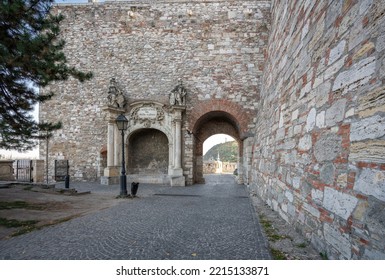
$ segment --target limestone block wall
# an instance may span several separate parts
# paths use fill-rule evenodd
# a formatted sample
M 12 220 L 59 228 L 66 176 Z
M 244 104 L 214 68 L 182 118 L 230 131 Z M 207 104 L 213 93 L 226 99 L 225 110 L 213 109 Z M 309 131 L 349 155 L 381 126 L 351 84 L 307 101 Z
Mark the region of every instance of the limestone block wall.
M 15 162 L 12 160 L 0 160 L 0 181 L 13 181 L 15 180 L 13 164 Z
M 385 259 L 385 40 L 385 0 L 344 1 L 331 0 L 327 1 L 272 1 L 272 23 L 257 128 L 254 140 L 252 166 L 252 188 L 275 210 L 287 221 L 298 226 L 319 250 L 334 259 Z
M 124 92 L 129 103 L 140 100 L 154 100 L 168 105 L 168 96 L 180 78 L 189 92 L 187 100 L 187 112 L 183 120 L 183 167 L 188 183 L 192 183 L 193 170 L 193 139 L 187 131 L 190 115 L 204 104 L 214 100 L 227 101 L 254 114 L 258 104 L 264 63 L 264 54 L 267 42 L 270 17 L 270 1 L 254 0 L 240 1 L 210 0 L 202 1 L 163 0 L 159 1 L 125 1 L 79 4 L 66 4 L 55 6 L 54 12 L 63 14 L 65 18 L 61 27 L 61 35 L 66 41 L 65 52 L 70 64 L 84 71 L 91 71 L 95 74 L 93 79 L 82 84 L 72 79 L 42 89 L 43 93 L 53 90 L 56 94 L 54 98 L 40 107 L 40 120 L 62 121 L 63 127 L 50 141 L 49 157 L 51 166 L 54 159 L 69 159 L 71 178 L 75 180 L 96 180 L 100 173 L 101 151 L 105 151 L 107 128 L 106 115 L 101 109 L 107 102 L 107 95 L 110 78 L 114 77 Z M 244 118 L 252 121 L 244 125 L 251 130 L 255 124 L 253 118 Z M 45 157 L 45 142 L 40 145 L 41 157 Z

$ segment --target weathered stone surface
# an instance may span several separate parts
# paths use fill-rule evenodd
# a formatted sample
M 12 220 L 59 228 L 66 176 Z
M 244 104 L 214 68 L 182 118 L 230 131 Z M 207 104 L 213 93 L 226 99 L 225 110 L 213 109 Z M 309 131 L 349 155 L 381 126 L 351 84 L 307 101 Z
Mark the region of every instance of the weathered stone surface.
M 382 35 L 377 38 L 376 49 L 380 52 L 384 50 L 385 48 L 385 34 Z
M 281 140 L 285 138 L 285 135 L 286 131 L 284 127 L 283 128 L 279 128 L 277 131 L 277 132 L 276 136 L 277 140 Z
M 359 10 L 359 14 L 361 15 L 366 12 L 367 12 L 367 11 L 371 6 L 372 5 L 374 0 L 361 0 L 360 3 Z
M 320 137 L 315 144 L 314 152 L 315 158 L 316 156 L 317 161 L 321 162 L 326 161 L 333 161 L 341 151 L 341 144 L 342 140 L 340 136 L 336 134 L 328 133 L 320 136 Z
M 311 196 L 314 202 L 316 202 L 318 204 L 322 204 L 323 198 L 323 191 L 321 191 L 317 189 L 312 189 L 311 192 Z
M 327 27 L 331 27 L 335 22 L 337 18 L 340 14 L 342 9 L 343 3 L 342 1 L 332 1 L 328 8 L 327 13 L 326 20 L 325 20 Z
M 369 204 L 367 201 L 359 201 L 357 206 L 352 215 L 353 218 L 360 221 L 363 221 L 364 218 L 368 208 Z
M 328 65 L 330 65 L 334 63 L 337 60 L 343 55 L 346 44 L 346 42 L 345 40 L 341 40 L 333 49 L 331 49 L 329 58 Z
M 366 162 L 385 163 L 385 140 L 369 140 L 371 141 L 359 142 L 355 142 L 351 144 L 349 158 L 350 161 L 362 161 Z
M 385 87 L 381 87 L 369 92 L 360 98 L 359 103 L 358 112 L 360 117 L 368 117 L 378 112 L 385 112 Z
M 336 62 L 330 66 L 329 66 L 325 72 L 325 79 L 329 79 L 335 76 L 336 73 L 342 69 L 345 63 L 347 56 L 344 56 L 341 58 Z
M 364 59 L 353 65 L 350 69 L 346 71 L 341 73 L 337 76 L 332 89 L 334 91 L 341 89 L 347 91 L 355 89 L 358 87 L 367 83 L 376 70 L 375 65 L 376 60 L 375 57 L 369 57 Z
M 306 131 L 308 131 L 308 132 L 312 130 L 313 130 L 314 127 L 316 122 L 316 109 L 314 108 L 312 108 L 309 113 L 307 118 L 306 125 Z
M 298 148 L 301 151 L 307 151 L 311 149 L 312 145 L 312 140 L 311 135 L 307 134 L 306 135 L 302 137 L 299 141 Z
M 292 203 L 294 201 L 294 197 L 292 193 L 293 192 L 287 191 L 285 192 L 285 196 L 288 200 L 288 201 Z
M 358 59 L 368 52 L 370 51 L 375 47 L 373 42 L 369 42 L 365 44 L 354 54 L 353 59 L 353 60 L 357 60 Z
M 351 245 L 349 237 L 349 235 L 342 233 L 337 229 L 334 227 L 326 223 L 325 225 L 324 223 L 324 231 L 323 231 L 326 242 L 335 248 L 342 254 L 343 258 L 348 259 L 352 258 L 351 257 Z
M 385 49 L 383 10 L 383 0 L 343 1 L 336 0 L 324 1 L 299 1 L 289 5 L 287 1 L 275 1 L 272 7 L 272 14 L 276 22 L 272 23 L 264 72 L 262 93 L 263 101 L 259 109 L 259 125 L 254 138 L 255 143 L 268 146 L 263 162 L 275 162 L 282 172 L 275 174 L 265 172 L 257 167 L 254 174 L 262 195 L 270 198 L 277 198 L 275 208 L 288 210 L 284 214 L 292 221 L 296 221 L 303 232 L 312 238 L 320 251 L 327 251 L 329 258 L 362 258 L 366 249 L 370 252 L 375 252 L 379 248 L 384 248 L 377 240 L 378 234 L 365 233 L 359 226 L 367 220 L 365 204 L 365 194 L 354 188 L 365 165 L 377 168 L 377 172 L 382 172 L 381 158 L 385 157 L 380 149 L 385 135 L 383 101 L 381 92 L 385 78 L 385 59 L 383 53 Z M 286 205 L 281 208 L 278 192 L 272 185 L 277 176 L 285 178 L 294 197 L 293 205 L 288 199 L 281 203 Z M 287 144 L 294 138 L 297 142 L 294 162 L 288 155 Z M 281 123 L 287 133 L 277 142 L 274 134 Z M 350 231 L 345 228 L 351 221 L 352 217 L 361 221 L 356 227 L 354 220 Z M 284 122 L 279 123 L 279 113 L 284 105 Z M 366 182 L 369 190 L 373 185 L 372 178 Z M 254 160 L 258 163 L 262 161 L 255 155 Z M 289 210 L 297 203 L 295 212 Z M 312 147 L 310 144 L 308 135 L 311 135 Z M 377 215 L 375 219 L 380 224 L 380 219 Z M 319 219 L 316 209 L 320 211 Z
M 321 217 L 320 216 L 320 214 L 319 210 L 307 203 L 304 203 L 303 205 L 303 209 L 308 212 L 313 216 L 317 218 Z
M 295 189 L 299 189 L 300 188 L 301 178 L 302 177 L 294 177 L 293 180 L 293 186 Z
M 365 168 L 360 172 L 358 173 L 356 179 L 356 183 L 354 186 L 354 190 L 358 191 L 366 195 L 370 195 L 375 197 L 380 200 L 385 201 L 385 171 L 377 170 Z
M 345 173 L 338 175 L 337 180 L 337 186 L 343 188 L 345 188 L 347 185 L 348 175 Z
M 347 220 L 350 216 L 355 208 L 358 202 L 357 198 L 348 194 L 337 191 L 336 190 L 332 188 L 326 187 L 324 192 L 323 205 L 326 209 L 339 216 Z
M 325 104 L 327 103 L 329 96 L 329 92 L 331 88 L 331 83 L 328 81 L 327 81 L 321 86 L 317 87 L 316 92 L 316 102 L 317 108 L 321 107 Z M 327 71 L 326 71 L 327 73 L 329 72 Z M 325 78 L 326 80 L 326 77 Z
M 377 200 L 375 199 L 369 198 L 368 201 L 368 205 L 366 213 L 366 217 L 365 222 L 369 231 L 373 236 L 376 235 L 377 237 L 377 241 L 382 241 L 382 245 L 385 245 L 385 230 L 384 232 L 385 224 L 385 203 Z
M 325 111 L 320 112 L 318 115 L 317 113 L 316 122 L 316 126 L 319 128 L 324 128 L 325 126 Z
M 354 142 L 355 141 L 360 141 L 368 139 L 375 139 L 381 137 L 385 134 L 385 116 L 375 115 L 374 116 L 367 118 L 361 120 L 357 122 L 353 122 L 351 125 L 350 136 L 350 140 Z
M 370 248 L 366 249 L 365 250 L 363 257 L 364 259 L 373 260 L 384 260 L 385 258 L 385 253 L 381 251 L 377 250 L 369 249 Z
M 335 170 L 335 169 L 334 165 L 330 163 L 325 163 L 327 164 L 323 165 L 320 171 L 320 179 L 325 183 L 330 185 L 331 184 L 334 182 Z
M 344 119 L 346 104 L 346 99 L 342 99 L 337 101 L 336 101 L 330 108 L 326 110 L 325 118 L 326 126 L 333 126 L 340 122 Z

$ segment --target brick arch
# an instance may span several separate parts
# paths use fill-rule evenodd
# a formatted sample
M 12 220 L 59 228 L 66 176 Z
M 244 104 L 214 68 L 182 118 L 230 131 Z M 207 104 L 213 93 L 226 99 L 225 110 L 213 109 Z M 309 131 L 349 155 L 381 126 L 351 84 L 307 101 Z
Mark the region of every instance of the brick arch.
M 203 144 L 206 139 L 215 134 L 227 134 L 233 137 L 238 143 L 238 166 L 240 166 L 242 161 L 243 148 L 242 129 L 242 125 L 238 121 L 234 115 L 228 112 L 219 110 L 214 110 L 207 112 L 196 119 L 191 133 L 194 135 L 193 154 L 193 179 L 195 183 L 204 183 L 203 170 Z M 201 109 L 200 112 L 204 112 Z
M 243 108 L 243 107 L 236 103 L 224 99 L 217 100 L 201 101 L 199 102 L 187 112 L 188 116 L 188 127 L 194 134 L 199 127 L 202 119 L 208 114 L 215 111 L 219 112 L 223 112 L 228 114 L 229 118 L 237 127 L 239 133 L 239 137 L 243 139 L 248 137 L 250 133 L 248 129 L 248 125 L 252 123 L 253 116 L 253 112 L 251 110 Z
M 238 130 L 225 116 L 220 119 L 216 118 L 212 119 L 208 118 L 205 122 L 201 124 L 194 134 L 195 136 L 195 154 L 201 156 L 199 155 L 203 155 L 203 143 L 210 137 L 217 134 L 226 134 L 232 137 L 237 141 L 239 145 L 242 143 Z M 238 155 L 242 155 L 242 150 L 240 150 Z M 210 113 L 206 114 L 210 116 Z

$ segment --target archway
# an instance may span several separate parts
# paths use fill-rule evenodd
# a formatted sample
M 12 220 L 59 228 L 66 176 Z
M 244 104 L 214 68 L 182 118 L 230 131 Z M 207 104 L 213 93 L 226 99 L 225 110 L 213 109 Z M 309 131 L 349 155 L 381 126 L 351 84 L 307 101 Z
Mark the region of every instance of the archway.
M 238 166 L 241 166 L 242 162 L 243 146 L 243 142 L 240 136 L 239 124 L 235 118 L 230 113 L 223 111 L 213 111 L 205 114 L 200 117 L 196 122 L 193 129 L 194 141 L 193 163 L 194 171 L 193 177 L 194 183 L 204 183 L 203 170 L 203 144 L 206 139 L 213 135 L 218 134 L 226 134 L 234 138 L 238 143 L 239 152 L 238 153 Z M 239 178 L 242 178 L 241 173 Z

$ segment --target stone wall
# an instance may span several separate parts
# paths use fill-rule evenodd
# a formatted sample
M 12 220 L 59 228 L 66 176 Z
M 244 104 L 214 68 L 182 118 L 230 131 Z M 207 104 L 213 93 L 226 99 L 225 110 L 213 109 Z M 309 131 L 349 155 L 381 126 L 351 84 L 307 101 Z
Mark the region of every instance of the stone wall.
M 62 36 L 66 41 L 65 50 L 69 63 L 84 71 L 92 70 L 95 78 L 82 84 L 73 79 L 52 85 L 42 90 L 43 94 L 52 90 L 56 94 L 52 101 L 43 104 L 40 108 L 40 119 L 50 121 L 62 121 L 63 127 L 50 141 L 49 155 L 51 166 L 54 159 L 69 159 L 71 178 L 75 180 L 96 180 L 100 175 L 101 165 L 106 148 L 107 127 L 106 114 L 101 109 L 107 102 L 107 95 L 110 78 L 114 77 L 124 91 L 129 103 L 140 100 L 154 100 L 168 105 L 168 96 L 180 78 L 189 91 L 187 101 L 187 111 L 183 118 L 183 169 L 189 185 L 193 182 L 194 141 L 190 133 L 196 120 L 201 116 L 196 114 L 207 102 L 217 102 L 219 110 L 235 111 L 231 108 L 241 108 L 244 113 L 239 116 L 243 134 L 248 136 L 255 125 L 255 111 L 258 104 L 264 63 L 264 53 L 268 37 L 270 10 L 270 1 L 232 1 L 216 0 L 198 1 L 165 0 L 161 1 L 128 1 L 80 4 L 75 5 L 69 4 L 55 6 L 55 13 L 62 13 L 65 17 L 61 29 Z M 45 157 L 45 142 L 40 145 L 41 157 Z
M 13 181 L 15 180 L 13 164 L 15 162 L 12 160 L 0 160 L 0 181 Z
M 346 1 L 330 0 L 326 1 L 272 1 L 272 26 L 269 42 L 256 135 L 254 139 L 252 165 L 252 190 L 256 192 L 287 221 L 297 226 L 321 252 L 334 259 L 385 259 L 385 69 L 385 0 Z
M 167 136 L 158 130 L 152 129 L 147 129 L 149 130 L 141 131 L 131 136 L 129 140 L 128 169 L 128 174 L 168 174 L 169 152 L 169 148 Z

